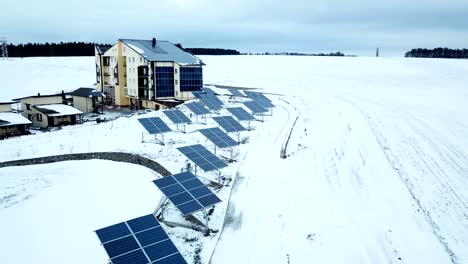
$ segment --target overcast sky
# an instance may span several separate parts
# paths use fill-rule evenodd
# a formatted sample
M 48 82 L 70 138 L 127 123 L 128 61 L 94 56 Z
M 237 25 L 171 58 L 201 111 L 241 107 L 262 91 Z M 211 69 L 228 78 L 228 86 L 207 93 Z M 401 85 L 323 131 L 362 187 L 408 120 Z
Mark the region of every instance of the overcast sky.
M 25 0 L 21 1 L 4 1 L 0 18 L 0 36 L 7 36 L 9 41 L 14 43 L 37 42 L 82 41 L 112 43 L 119 38 L 139 38 L 150 39 L 154 37 L 176 43 L 182 43 L 184 47 L 214 47 L 238 49 L 243 52 L 284 51 L 317 52 L 341 51 L 347 54 L 367 55 L 373 56 L 376 47 L 380 47 L 382 55 L 399 56 L 409 49 L 419 47 L 432 48 L 441 46 L 455 48 L 468 48 L 468 0 L 400 0 L 388 1 L 364 0 L 272 0 L 266 1 L 244 0 L 117 0 L 110 1 L 91 0 Z

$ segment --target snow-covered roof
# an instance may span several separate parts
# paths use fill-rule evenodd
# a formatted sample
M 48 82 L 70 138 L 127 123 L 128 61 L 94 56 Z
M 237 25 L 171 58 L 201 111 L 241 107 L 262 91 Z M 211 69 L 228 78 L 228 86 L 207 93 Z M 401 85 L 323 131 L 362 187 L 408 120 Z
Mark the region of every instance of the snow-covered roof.
M 34 106 L 34 108 L 41 112 L 50 117 L 54 117 L 63 116 L 73 115 L 84 114 L 81 111 L 73 107 L 67 105 L 61 104 L 51 104 L 47 105 L 40 105 Z
M 15 113 L 3 112 L 5 113 L 0 113 L 0 127 L 2 127 L 16 125 L 32 124 L 32 122 L 20 114 Z
M 195 56 L 190 54 L 179 48 L 172 43 L 168 41 L 162 41 L 158 40 L 155 46 L 152 45 L 152 40 L 120 39 L 124 44 L 131 48 L 145 58 L 150 61 L 172 61 L 177 63 L 181 65 L 202 65 L 203 63 L 200 59 Z

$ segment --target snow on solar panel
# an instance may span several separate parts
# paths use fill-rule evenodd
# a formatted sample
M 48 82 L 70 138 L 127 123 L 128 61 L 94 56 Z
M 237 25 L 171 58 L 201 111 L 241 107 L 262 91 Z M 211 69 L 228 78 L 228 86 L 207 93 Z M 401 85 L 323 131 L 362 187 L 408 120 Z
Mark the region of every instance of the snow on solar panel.
M 153 181 L 155 184 L 174 205 L 181 211 L 183 215 L 188 215 L 215 204 L 222 201 L 202 183 L 195 175 L 190 172 L 183 172 L 181 173 L 166 177 Z
M 224 132 L 220 129 L 216 127 L 217 128 L 212 128 L 202 129 L 198 131 L 200 132 L 218 147 L 221 148 L 230 147 L 235 146 L 240 144 L 237 142 Z
M 184 104 L 196 115 L 202 115 L 209 114 L 210 112 L 209 110 L 204 107 L 201 103 L 195 102 L 190 103 Z
M 222 103 L 220 104 L 215 100 L 213 98 L 219 99 L 213 96 L 209 97 L 205 96 L 205 97 L 200 98 L 201 102 L 207 106 L 210 109 L 214 110 L 218 110 L 222 108 Z
M 232 114 L 240 121 L 246 121 L 255 120 L 255 117 L 254 117 L 243 108 L 241 107 L 235 107 L 233 108 L 227 108 L 228 111 Z
M 227 132 L 234 132 L 245 131 L 246 129 L 238 122 L 231 116 L 221 116 L 219 117 L 213 117 L 214 120 Z
M 249 101 L 242 103 L 254 113 L 262 113 L 270 111 L 257 103 L 258 102 L 253 101 Z
M 144 118 L 138 119 L 138 120 L 147 131 L 151 134 L 158 134 L 173 131 L 158 117 L 153 117 L 151 118 Z
M 200 144 L 176 148 L 189 159 L 205 171 L 209 171 L 222 168 L 228 166 L 224 162 L 213 154 Z
M 234 96 L 239 97 L 243 97 L 246 95 L 244 95 L 237 89 L 228 89 L 228 91 Z
M 167 263 L 182 264 L 187 263 L 170 239 L 156 218 L 151 214 L 103 228 L 95 231 L 110 259 L 112 264 L 136 264 L 159 263 Z
M 178 124 L 187 123 L 191 123 L 191 120 L 181 111 L 177 109 L 174 110 L 164 111 L 163 112 L 173 123 Z

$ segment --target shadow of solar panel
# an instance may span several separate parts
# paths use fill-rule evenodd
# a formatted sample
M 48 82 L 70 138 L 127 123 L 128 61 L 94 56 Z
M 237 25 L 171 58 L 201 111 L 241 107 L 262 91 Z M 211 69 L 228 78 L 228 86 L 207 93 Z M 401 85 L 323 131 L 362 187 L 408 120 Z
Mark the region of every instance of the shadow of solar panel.
M 218 147 L 221 148 L 229 147 L 239 145 L 239 143 L 234 140 L 221 130 L 222 129 L 216 128 L 210 128 L 206 129 L 202 129 L 198 131 L 200 132 Z
M 96 233 L 101 242 L 104 243 L 125 236 L 129 235 L 131 233 L 126 224 L 124 223 L 121 223 L 114 225 L 104 228 L 97 230 Z
M 258 102 L 253 101 L 250 101 L 242 103 L 254 113 L 262 113 L 270 111 L 257 103 Z
M 227 133 L 234 132 L 245 131 L 246 129 L 238 122 L 231 116 L 221 116 L 219 117 L 213 117 L 213 118 Z
M 144 255 L 143 251 L 139 249 L 140 250 L 133 251 L 123 255 L 117 257 L 113 259 L 112 260 L 112 264 L 147 264 L 148 260 L 146 256 Z
M 192 102 L 192 103 L 185 104 L 189 109 L 191 111 L 196 115 L 202 115 L 209 114 L 210 112 L 209 110 L 204 107 L 201 103 L 196 102 Z
M 227 108 L 227 110 L 239 120 L 242 121 L 246 121 L 255 120 L 255 117 L 254 117 L 243 108 L 241 107 L 235 107 L 233 108 Z
M 205 171 L 210 171 L 216 169 L 222 168 L 227 166 L 226 164 L 200 144 L 189 146 L 184 147 L 180 147 L 177 149 L 181 152 L 191 160 L 197 165 Z
M 238 97 L 244 97 L 245 95 L 241 93 L 238 89 L 228 89 L 228 90 L 233 96 Z
M 176 110 L 163 111 L 163 112 L 173 123 L 178 124 L 187 123 L 191 123 L 191 120 L 181 111 L 176 109 Z

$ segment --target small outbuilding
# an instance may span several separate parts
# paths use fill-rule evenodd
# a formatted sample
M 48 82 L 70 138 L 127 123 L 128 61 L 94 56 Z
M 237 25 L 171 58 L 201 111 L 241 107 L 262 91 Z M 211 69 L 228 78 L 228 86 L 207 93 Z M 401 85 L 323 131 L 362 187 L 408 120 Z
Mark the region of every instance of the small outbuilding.
M 103 104 L 102 105 L 103 100 L 101 99 L 106 96 L 99 91 L 94 88 L 82 87 L 72 92 L 73 102 L 73 106 L 84 113 L 88 113 L 93 112 L 97 113 L 102 110 Z
M 12 110 L 12 103 L 14 102 L 0 102 L 0 112 L 11 112 Z
M 9 112 L 0 112 L 0 139 L 3 139 L 7 137 L 14 136 L 24 135 L 29 133 L 29 128 L 32 123 L 31 121 L 24 117 L 20 114 Z
M 33 112 L 30 117 L 33 121 L 34 126 L 37 126 L 43 128 L 66 125 L 73 125 L 78 123 L 82 123 L 82 118 L 83 112 L 71 106 L 63 104 L 49 104 L 47 105 L 36 105 L 32 106 Z

